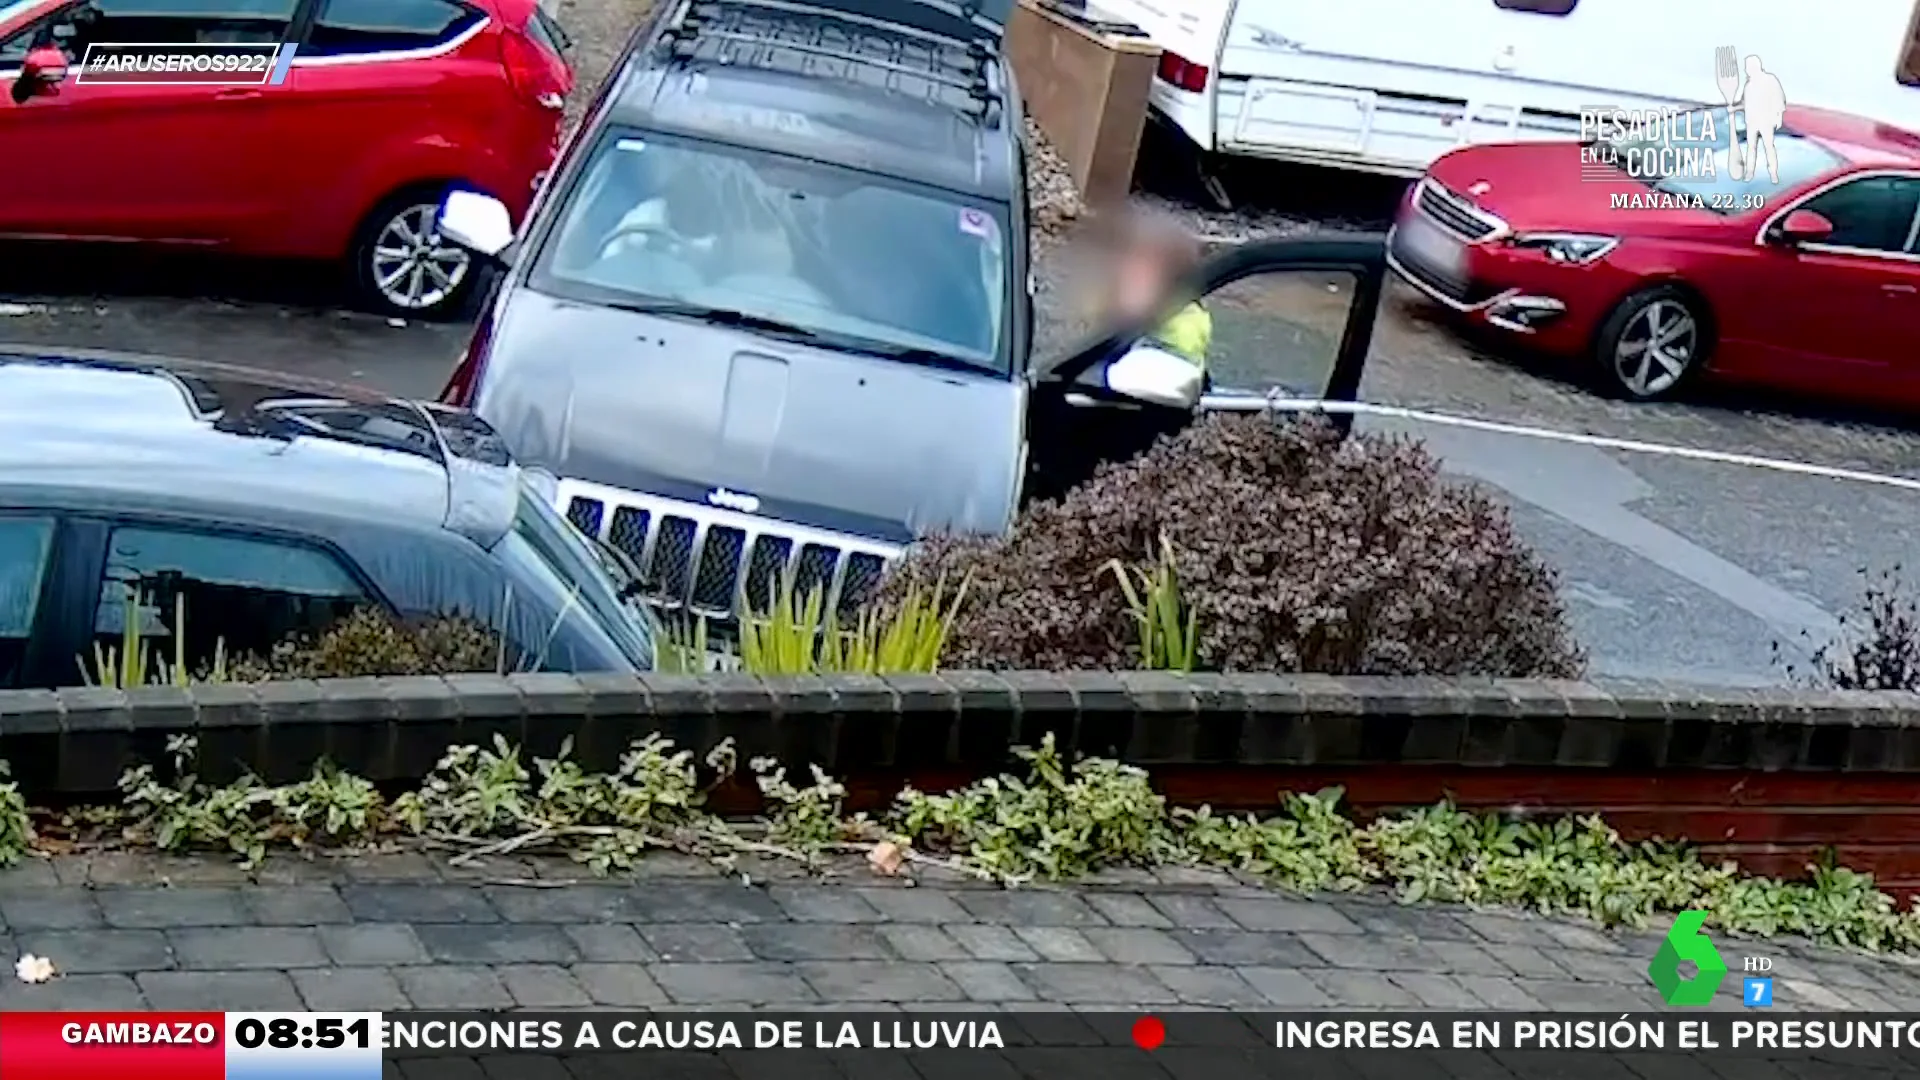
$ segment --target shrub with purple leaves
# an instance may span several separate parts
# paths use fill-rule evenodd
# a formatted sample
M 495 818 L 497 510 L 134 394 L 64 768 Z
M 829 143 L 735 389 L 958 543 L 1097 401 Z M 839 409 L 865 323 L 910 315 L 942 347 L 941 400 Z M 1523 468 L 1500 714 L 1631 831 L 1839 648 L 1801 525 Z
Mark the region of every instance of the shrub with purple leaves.
M 1516 537 L 1505 508 L 1476 488 L 1443 479 L 1434 458 L 1412 441 L 1365 435 L 1344 439 L 1320 421 L 1287 422 L 1254 415 L 1206 417 L 1129 463 L 1107 466 L 1060 501 L 1030 506 L 1007 538 L 938 538 L 915 550 L 893 573 L 882 597 L 903 595 L 906 582 L 969 576 L 973 589 L 952 630 L 943 667 L 998 669 L 1133 669 L 1139 662 L 1138 624 L 1107 568 L 1112 559 L 1150 565 L 1164 536 L 1171 545 L 1184 600 L 1198 617 L 1200 669 L 1348 674 L 1579 677 L 1586 654 L 1572 637 L 1553 571 Z

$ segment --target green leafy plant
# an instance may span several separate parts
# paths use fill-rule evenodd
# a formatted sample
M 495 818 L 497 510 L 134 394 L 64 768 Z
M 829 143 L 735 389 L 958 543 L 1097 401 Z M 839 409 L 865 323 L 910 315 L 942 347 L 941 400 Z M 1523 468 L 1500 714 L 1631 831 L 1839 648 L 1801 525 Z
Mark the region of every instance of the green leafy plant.
M 1050 733 L 1036 749 L 1017 751 L 1027 768 L 1027 776 L 993 778 L 944 795 L 926 794 L 910 788 L 899 795 L 891 821 L 903 837 L 918 844 L 959 855 L 996 877 L 1017 880 L 1035 877 L 1060 880 L 1112 866 L 1148 865 L 1172 855 L 1177 848 L 1166 801 L 1151 785 L 1144 770 L 1097 758 L 1067 764 Z
M 656 670 L 663 674 L 691 675 L 705 673 L 710 667 L 711 647 L 707 620 L 701 616 L 663 619 L 656 643 Z
M 1158 560 L 1148 566 L 1130 566 L 1118 559 L 1108 561 L 1105 569 L 1115 577 L 1138 629 L 1140 660 L 1142 669 L 1191 673 L 1195 668 L 1199 640 L 1198 614 L 1184 603 L 1172 544 L 1164 535 L 1159 538 Z
M 896 601 L 884 606 L 870 605 L 860 610 L 851 626 L 842 626 L 826 604 L 825 592 L 817 587 L 799 596 L 793 577 L 788 575 L 766 614 L 744 616 L 740 622 L 740 656 L 745 671 L 763 675 L 793 675 L 844 672 L 877 673 L 900 672 L 930 672 L 937 669 L 954 621 L 966 599 L 968 583 L 965 579 L 950 593 L 944 576 L 927 589 L 915 583 Z
M 1341 790 L 1284 794 L 1279 811 L 1267 817 L 1171 808 L 1143 770 L 1102 758 L 1068 762 L 1051 737 L 1020 753 L 1024 774 L 991 777 L 940 795 L 905 789 L 880 827 L 844 813 L 845 786 L 815 767 L 810 785 L 798 786 L 769 758 L 750 763 L 766 812 L 758 825 L 727 823 L 705 809 L 709 793 L 736 773 L 734 748 L 724 741 L 701 759 L 655 735 L 634 743 L 610 773 L 584 770 L 564 744 L 555 758 L 526 760 L 507 740 L 452 748 L 420 786 L 388 802 L 368 781 L 322 764 L 299 782 L 271 786 L 252 776 L 214 785 L 197 776 L 198 746 L 187 736 L 168 741 L 169 776 L 143 764 L 121 778 L 124 812 L 66 813 L 55 828 L 95 821 L 94 835 L 171 851 L 225 849 L 252 866 L 279 847 L 349 846 L 410 836 L 463 859 L 535 849 L 558 850 L 602 874 L 630 867 L 649 850 L 666 848 L 707 857 L 730 867 L 742 853 L 814 861 L 850 847 L 865 850 L 880 873 L 898 873 L 902 849 L 993 881 L 1064 880 L 1116 867 L 1193 866 L 1237 871 L 1301 892 L 1387 887 L 1403 903 L 1450 901 L 1584 916 L 1610 926 L 1642 926 L 1659 913 L 1702 909 L 1722 932 L 1760 936 L 1787 934 L 1864 949 L 1920 952 L 1920 912 L 1901 909 L 1869 876 L 1843 867 L 1828 853 L 1799 882 L 1744 875 L 1731 863 L 1709 864 L 1690 845 L 1661 841 L 1628 842 L 1598 816 L 1543 819 L 1465 811 L 1447 802 L 1358 821 L 1343 811 Z M 0 863 L 19 857 L 35 840 L 33 820 L 15 783 L 0 779 Z
M 91 669 L 84 658 L 76 658 L 84 685 L 121 689 L 149 685 L 187 686 L 194 682 L 228 682 L 230 674 L 224 639 L 217 640 L 211 663 L 195 675 L 188 664 L 186 638 L 187 615 L 184 595 L 175 595 L 171 661 L 162 656 L 157 648 L 145 638 L 143 622 L 149 607 L 145 594 L 131 586 L 123 585 L 122 637 L 119 646 L 94 645 Z

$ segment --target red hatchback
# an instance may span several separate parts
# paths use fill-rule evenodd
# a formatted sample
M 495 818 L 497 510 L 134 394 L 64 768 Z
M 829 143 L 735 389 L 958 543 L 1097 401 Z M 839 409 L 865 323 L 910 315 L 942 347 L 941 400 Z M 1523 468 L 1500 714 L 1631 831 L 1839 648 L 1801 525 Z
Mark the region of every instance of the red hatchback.
M 369 305 L 387 314 L 429 317 L 459 311 L 479 276 L 462 251 L 437 242 L 437 207 L 445 190 L 458 184 L 487 192 L 521 215 L 558 149 L 562 101 L 573 85 L 559 30 L 533 0 L 0 0 L 0 90 L 0 207 L 0 237 L 144 242 L 201 246 L 248 255 L 346 261 Z M 99 82 L 74 76 L 90 44 L 200 47 L 253 46 L 275 59 L 269 81 L 255 86 Z
M 1481 327 L 1585 364 L 1607 388 L 1631 399 L 1654 399 L 1703 374 L 1806 393 L 1920 406 L 1920 136 L 1869 120 L 1820 110 L 1791 109 L 1775 137 L 1773 169 L 1764 156 L 1750 180 L 1727 168 L 1729 135 L 1746 142 L 1716 109 L 1717 139 L 1701 136 L 1703 114 L 1681 114 L 1677 123 L 1703 142 L 1704 152 L 1664 153 L 1652 138 L 1463 147 L 1440 158 L 1407 195 L 1389 239 L 1390 262 L 1398 273 L 1427 295 Z

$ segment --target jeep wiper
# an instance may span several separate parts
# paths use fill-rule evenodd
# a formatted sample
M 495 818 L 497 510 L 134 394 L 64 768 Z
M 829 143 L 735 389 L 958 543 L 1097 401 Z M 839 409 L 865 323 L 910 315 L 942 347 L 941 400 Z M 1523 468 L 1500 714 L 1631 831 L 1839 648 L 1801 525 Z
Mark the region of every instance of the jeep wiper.
M 975 374 L 985 373 L 993 374 L 997 371 L 991 366 L 935 350 L 917 347 L 886 345 L 857 340 L 844 345 L 851 351 L 912 364 Z
M 819 343 L 823 338 L 818 332 L 784 321 L 737 310 L 671 300 L 614 302 L 607 305 L 626 311 L 686 318 L 708 324 L 741 328 L 812 344 Z

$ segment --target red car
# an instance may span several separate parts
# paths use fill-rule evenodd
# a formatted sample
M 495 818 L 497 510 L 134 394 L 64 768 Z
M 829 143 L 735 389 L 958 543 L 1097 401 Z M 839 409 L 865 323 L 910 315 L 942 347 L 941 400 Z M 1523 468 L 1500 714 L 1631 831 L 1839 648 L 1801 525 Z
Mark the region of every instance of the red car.
M 479 276 L 463 252 L 438 242 L 435 225 L 440 197 L 453 184 L 484 190 L 521 215 L 558 149 L 562 101 L 574 82 L 559 30 L 532 0 L 0 0 L 0 97 L 0 238 L 126 241 L 199 246 L 247 255 L 346 261 L 369 305 L 386 314 L 428 317 L 459 311 Z M 134 43 L 202 48 L 249 44 L 275 60 L 272 82 L 255 86 L 113 83 L 75 77 L 89 44 Z
M 1711 170 L 1699 152 L 1659 156 L 1651 139 L 1487 145 L 1458 149 L 1439 158 L 1409 193 L 1389 238 L 1390 263 L 1402 278 L 1475 325 L 1587 366 L 1605 388 L 1633 400 L 1665 396 L 1701 375 L 1806 393 L 1920 406 L 1920 136 L 1860 117 L 1791 107 L 1774 139 L 1777 174 L 1762 155 L 1752 180 L 1726 169 L 1728 136 L 1746 141 L 1716 108 L 1717 142 L 1704 141 L 1719 167 Z M 1701 133 L 1698 113 L 1680 115 L 1678 123 Z

